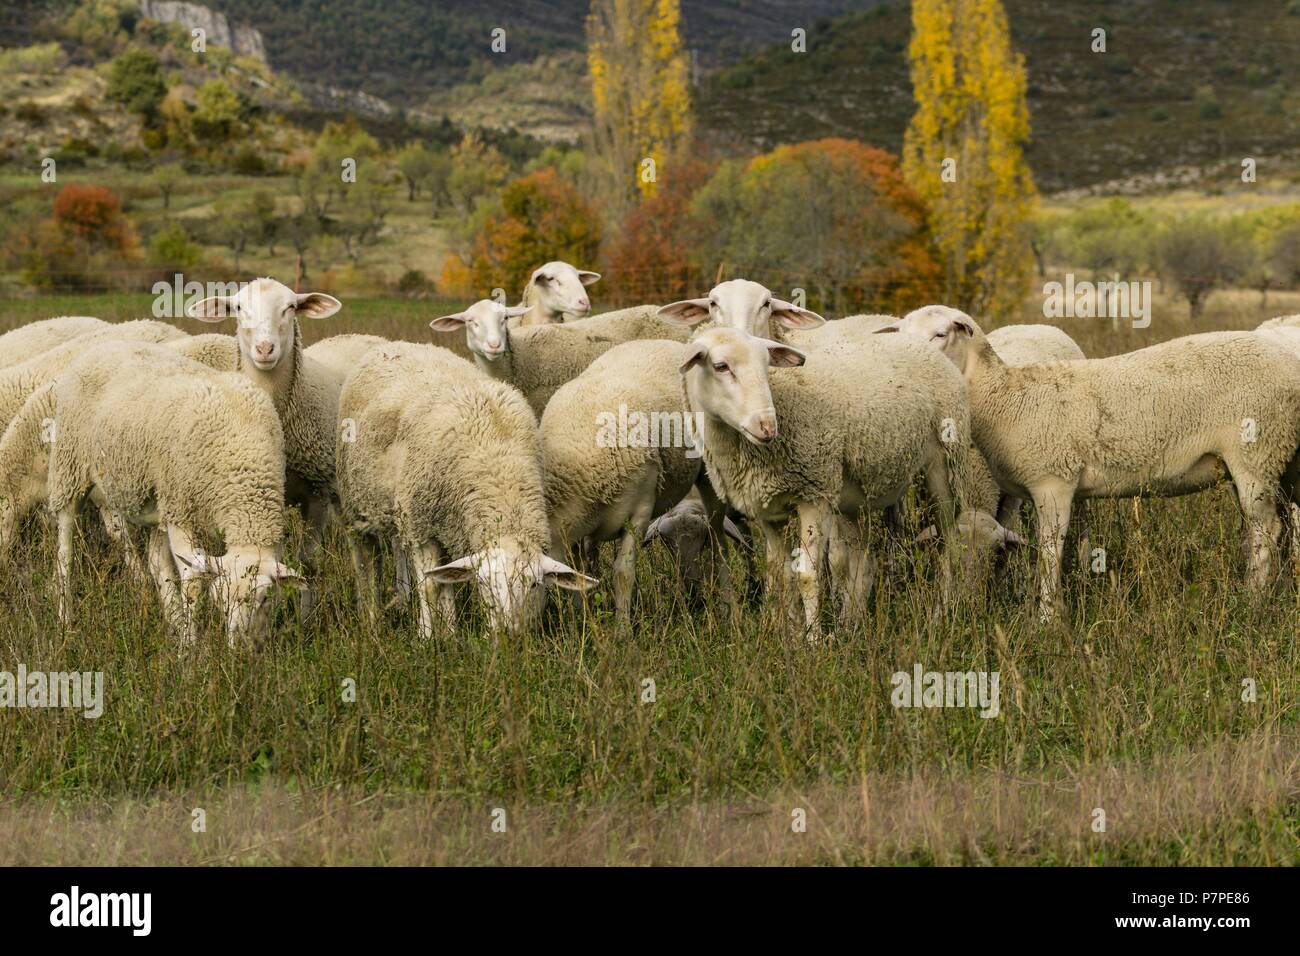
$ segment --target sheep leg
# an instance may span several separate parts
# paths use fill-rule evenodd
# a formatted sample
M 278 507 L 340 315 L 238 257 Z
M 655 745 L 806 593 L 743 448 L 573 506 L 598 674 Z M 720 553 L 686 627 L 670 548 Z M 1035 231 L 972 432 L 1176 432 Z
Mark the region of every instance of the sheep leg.
M 1266 483 L 1249 474 L 1234 474 L 1234 483 L 1247 528 L 1248 567 L 1247 572 L 1247 584 L 1254 590 L 1262 590 L 1268 585 L 1272 570 L 1273 561 L 1282 528 L 1281 519 L 1278 512 L 1277 497 Z
M 714 490 L 711 484 L 706 480 L 696 482 L 695 486 L 704 505 L 710 531 L 710 550 L 722 598 L 733 623 L 738 622 L 740 609 L 726 556 L 726 534 L 724 528 L 726 517 L 726 507 Z
M 198 640 L 189 597 L 178 574 L 171 541 L 168 532 L 159 526 L 150 530 L 146 546 L 146 559 L 149 573 L 156 586 L 166 619 L 183 647 L 191 646 Z
M 311 495 L 303 509 L 304 533 L 299 553 L 299 557 L 307 576 L 316 582 L 320 554 L 322 550 L 325 530 L 335 510 L 329 497 L 320 495 Z M 316 593 L 313 587 L 301 589 L 298 607 L 299 624 L 304 624 L 313 618 L 316 608 Z
M 794 571 L 804 610 L 805 635 L 809 643 L 815 644 L 821 641 L 820 606 L 821 570 L 826 558 L 826 541 L 825 524 L 827 517 L 826 510 L 817 504 L 802 503 L 797 507 L 800 530 L 800 549 L 795 552 Z
M 1077 554 L 1080 567 L 1086 572 L 1090 569 L 1091 559 L 1091 540 L 1087 519 L 1088 509 L 1086 499 L 1082 499 L 1074 503 L 1072 520 L 1077 530 Z
M 402 549 L 410 556 L 409 564 L 415 578 L 414 589 L 416 593 L 419 610 L 419 633 L 424 640 L 432 640 L 436 626 L 440 623 L 444 627 L 450 629 L 454 622 L 454 593 L 451 585 L 440 584 L 429 573 L 443 562 L 443 552 L 436 542 L 429 542 L 424 545 Z
M 780 604 L 787 598 L 783 587 L 788 562 L 785 552 L 784 530 L 783 526 L 759 519 L 758 523 L 762 529 L 764 538 L 766 558 L 765 588 L 768 599 L 779 613 Z
M 60 623 L 66 627 L 70 620 L 70 590 L 71 568 L 73 556 L 73 539 L 77 524 L 77 511 L 80 503 L 74 501 L 68 504 L 59 511 L 57 517 L 57 535 L 58 545 L 56 574 L 57 596 L 57 610 Z
M 928 494 L 937 511 L 937 529 L 945 545 L 940 571 L 940 608 L 947 608 L 953 599 L 954 577 L 962 546 L 959 535 L 954 533 L 959 503 L 953 492 L 946 456 L 941 455 L 938 461 L 926 471 L 925 478 Z
M 122 548 L 123 559 L 129 575 L 134 581 L 148 580 L 148 570 L 131 534 L 129 526 L 125 519 L 119 512 L 105 507 L 100 509 L 101 520 L 108 536 Z
M 1074 486 L 1056 483 L 1032 490 L 1037 519 L 1039 547 L 1039 578 L 1040 622 L 1046 624 L 1051 622 L 1059 613 L 1061 560 L 1074 494 Z
M 389 607 L 405 605 L 409 599 L 412 589 L 412 570 L 411 561 L 407 550 L 400 540 L 394 538 L 391 545 L 394 560 L 395 586 L 394 598 Z
M 349 529 L 347 536 L 358 589 L 358 607 L 360 612 L 370 623 L 372 627 L 378 625 L 378 583 L 376 570 L 379 557 L 375 544 L 366 533 Z

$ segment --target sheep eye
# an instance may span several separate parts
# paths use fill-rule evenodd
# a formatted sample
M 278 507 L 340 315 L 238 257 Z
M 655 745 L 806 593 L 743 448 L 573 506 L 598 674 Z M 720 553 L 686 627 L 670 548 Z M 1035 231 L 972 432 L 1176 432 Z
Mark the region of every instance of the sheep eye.
M 728 371 L 728 367 L 727 363 L 723 362 L 719 362 L 717 363 L 713 363 L 713 367 L 716 372 L 722 373 Z

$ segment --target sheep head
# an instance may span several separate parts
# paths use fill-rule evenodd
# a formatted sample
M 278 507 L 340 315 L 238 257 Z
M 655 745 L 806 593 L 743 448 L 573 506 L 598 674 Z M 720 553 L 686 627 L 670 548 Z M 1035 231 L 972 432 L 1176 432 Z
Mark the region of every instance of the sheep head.
M 964 375 L 968 375 L 973 361 L 986 341 L 983 331 L 971 317 L 957 309 L 941 305 L 930 305 L 912 311 L 896 323 L 892 323 L 877 330 L 877 334 L 901 332 L 923 340 L 949 358 Z
M 272 278 L 259 278 L 230 294 L 213 296 L 191 304 L 186 311 L 190 317 L 209 322 L 219 322 L 232 317 L 236 322 L 236 335 L 242 355 L 259 371 L 269 371 L 275 368 L 283 356 L 291 353 L 294 346 L 295 320 L 299 315 L 314 318 L 326 318 L 338 312 L 343 305 L 335 298 L 321 292 L 297 293 Z
M 599 273 L 578 269 L 564 261 L 551 261 L 536 269 L 531 275 L 522 300 L 523 304 L 531 307 L 536 306 L 539 324 L 560 321 L 573 317 L 579 318 L 588 314 L 591 308 L 590 300 L 585 288 L 598 281 L 601 277 Z
M 775 439 L 777 432 L 777 417 L 771 393 L 768 371 L 769 366 L 792 367 L 803 365 L 806 357 L 803 352 L 770 339 L 759 338 L 734 328 L 710 328 L 701 333 L 687 346 L 681 368 L 692 408 L 723 422 L 755 445 L 767 445 Z
M 826 323 L 821 316 L 809 310 L 777 298 L 764 285 L 744 279 L 734 279 L 715 286 L 705 298 L 683 300 L 661 307 L 657 314 L 660 319 L 690 327 L 708 319 L 712 325 L 739 329 L 758 337 L 770 337 L 777 331 L 772 324 L 788 329 L 813 329 Z
M 452 332 L 462 328 L 466 331 L 467 344 L 473 355 L 486 361 L 493 362 L 505 355 L 509 349 L 508 319 L 524 315 L 528 310 L 528 306 L 508 307 L 489 299 L 483 299 L 461 312 L 436 318 L 429 323 L 434 331 Z

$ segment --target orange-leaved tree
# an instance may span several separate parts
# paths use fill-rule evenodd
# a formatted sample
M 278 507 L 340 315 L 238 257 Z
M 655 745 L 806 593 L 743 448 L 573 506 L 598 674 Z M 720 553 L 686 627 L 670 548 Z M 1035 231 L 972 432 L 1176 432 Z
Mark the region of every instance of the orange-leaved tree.
M 903 180 L 895 158 L 885 151 L 854 140 L 832 138 L 779 147 L 746 163 L 725 162 L 691 204 L 696 263 L 706 276 L 745 277 L 760 281 L 787 298 L 802 287 L 810 307 L 840 312 L 870 309 L 897 313 L 938 298 L 941 274 L 927 227 L 925 206 Z
M 588 269 L 599 255 L 602 233 L 599 218 L 591 204 L 552 168 L 546 168 L 513 180 L 501 190 L 499 207 L 484 218 L 474 238 L 471 268 L 472 282 L 478 294 L 487 296 L 493 288 L 502 288 L 512 295 L 514 290 L 522 289 L 534 269 L 548 260 L 560 259 Z

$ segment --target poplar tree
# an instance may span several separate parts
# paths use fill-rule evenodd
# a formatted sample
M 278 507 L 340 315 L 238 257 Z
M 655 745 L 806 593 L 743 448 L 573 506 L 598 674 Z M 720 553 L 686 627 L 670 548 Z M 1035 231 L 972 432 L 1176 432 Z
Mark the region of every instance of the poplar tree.
M 1024 60 L 1012 49 L 1006 13 L 1000 0 L 913 0 L 913 32 L 909 47 L 910 72 L 917 108 L 905 136 L 903 169 L 909 183 L 927 204 L 945 278 L 945 301 L 977 316 L 1006 315 L 1022 301 L 1032 269 L 1031 222 L 1039 198 L 1023 152 L 1029 136 Z

